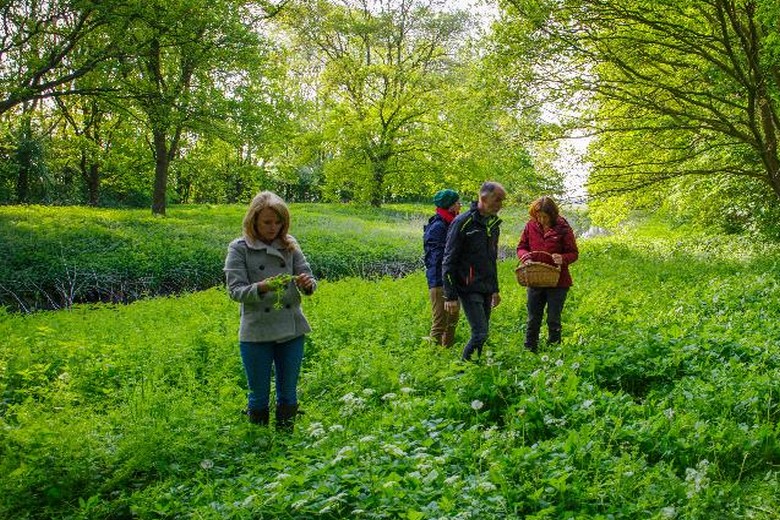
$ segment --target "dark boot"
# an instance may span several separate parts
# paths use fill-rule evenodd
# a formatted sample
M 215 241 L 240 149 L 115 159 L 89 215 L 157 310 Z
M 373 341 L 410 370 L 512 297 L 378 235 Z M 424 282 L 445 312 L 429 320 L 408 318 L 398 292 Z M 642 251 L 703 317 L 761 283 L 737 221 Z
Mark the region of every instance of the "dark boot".
M 281 431 L 292 432 L 294 428 L 294 424 L 295 418 L 298 413 L 299 404 L 278 404 L 276 410 L 276 429 Z
M 539 332 L 538 330 L 535 331 L 529 328 L 526 333 L 525 342 L 524 344 L 526 349 L 535 354 L 538 350 Z
M 269 423 L 269 408 L 254 410 L 247 410 L 246 414 L 247 414 L 250 423 L 263 426 L 267 426 Z
M 561 329 L 548 328 L 548 344 L 559 344 L 561 341 L 561 337 L 562 333 Z

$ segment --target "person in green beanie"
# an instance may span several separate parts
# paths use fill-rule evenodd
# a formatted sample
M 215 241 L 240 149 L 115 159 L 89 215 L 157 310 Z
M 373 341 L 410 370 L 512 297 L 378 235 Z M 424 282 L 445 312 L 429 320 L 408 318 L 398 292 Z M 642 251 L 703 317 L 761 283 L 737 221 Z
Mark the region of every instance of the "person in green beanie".
M 442 270 L 442 262 L 448 229 L 450 224 L 459 213 L 461 206 L 458 193 L 451 189 L 444 189 L 437 192 L 432 199 L 437 210 L 424 227 L 424 259 L 432 311 L 432 323 L 429 337 L 436 344 L 450 347 L 453 343 L 459 316 L 457 312 L 453 314 L 445 312 L 444 305 Z

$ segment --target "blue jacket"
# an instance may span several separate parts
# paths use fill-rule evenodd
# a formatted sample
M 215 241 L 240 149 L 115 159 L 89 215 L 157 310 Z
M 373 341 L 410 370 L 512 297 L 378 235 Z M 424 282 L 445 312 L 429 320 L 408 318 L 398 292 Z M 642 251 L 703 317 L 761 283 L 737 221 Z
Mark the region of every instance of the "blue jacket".
M 429 288 L 438 287 L 443 286 L 442 267 L 442 263 L 449 224 L 438 214 L 436 214 L 429 219 L 428 224 L 424 226 L 423 242 L 424 250 L 424 261 L 426 269 L 426 276 Z

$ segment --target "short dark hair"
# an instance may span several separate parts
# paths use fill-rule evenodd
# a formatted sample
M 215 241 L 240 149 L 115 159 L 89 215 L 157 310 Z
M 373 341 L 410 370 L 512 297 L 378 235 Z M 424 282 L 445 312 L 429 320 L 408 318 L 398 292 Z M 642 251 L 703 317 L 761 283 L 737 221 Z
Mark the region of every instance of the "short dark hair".
M 503 186 L 499 183 L 492 181 L 485 181 L 482 185 L 480 189 L 480 197 L 485 196 L 492 193 L 497 190 L 507 193 Z

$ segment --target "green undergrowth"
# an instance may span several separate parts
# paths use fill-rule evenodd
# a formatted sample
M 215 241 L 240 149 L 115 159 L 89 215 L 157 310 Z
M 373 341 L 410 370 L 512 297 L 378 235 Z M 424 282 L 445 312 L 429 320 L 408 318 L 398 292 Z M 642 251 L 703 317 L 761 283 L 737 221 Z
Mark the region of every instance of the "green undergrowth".
M 581 260 L 571 268 L 575 281 L 564 314 L 564 343 L 543 347 L 537 356 L 523 350 L 525 292 L 513 282 L 512 260 L 500 264 L 503 303 L 494 311 L 490 341 L 480 364 L 461 365 L 456 359 L 469 331 L 462 318 L 456 347 L 449 351 L 424 342 L 430 318 L 424 276 L 419 272 L 400 278 L 327 280 L 303 305 L 314 331 L 308 338 L 299 395 L 304 412 L 291 436 L 248 425 L 240 412 L 244 404 L 244 379 L 236 342 L 238 308 L 219 288 L 177 297 L 151 299 L 125 306 L 95 305 L 25 316 L 5 314 L 0 319 L 0 518 L 224 518 L 269 519 L 644 518 L 658 519 L 777 518 L 780 513 L 780 347 L 780 249 L 731 237 L 703 236 L 658 226 L 636 229 L 630 234 L 581 242 Z
M 213 287 L 223 283 L 222 269 L 228 242 L 241 235 L 241 223 L 247 207 L 241 205 L 171 206 L 165 218 L 151 216 L 147 210 L 125 210 L 76 207 L 0 206 L 0 305 L 13 310 L 29 311 L 66 308 L 74 304 L 95 302 L 124 303 L 151 296 L 176 294 Z M 399 204 L 378 208 L 363 206 L 328 204 L 291 204 L 292 234 L 299 240 L 318 278 L 337 279 L 350 276 L 369 277 L 398 276 L 422 267 L 422 227 L 434 210 L 428 205 Z M 502 240 L 503 251 L 510 255 L 520 233 L 520 222 L 524 220 L 519 209 L 506 210 L 505 234 Z
M 150 216 L 147 210 L 120 210 L 66 207 L 21 206 L 0 208 L 0 305 L 24 311 L 67 307 L 78 302 L 129 302 L 145 296 L 174 294 L 217 286 L 223 279 L 222 269 L 228 242 L 240 235 L 245 206 L 200 206 L 172 206 L 165 218 Z M 291 209 L 293 216 L 291 231 L 301 242 L 318 276 L 335 279 L 347 276 L 380 275 L 411 271 L 421 264 L 421 228 L 426 208 L 410 206 L 378 209 L 336 205 L 294 204 Z

